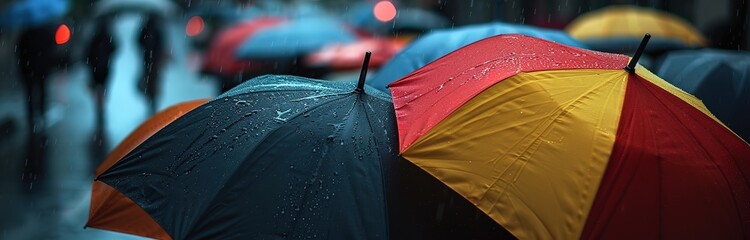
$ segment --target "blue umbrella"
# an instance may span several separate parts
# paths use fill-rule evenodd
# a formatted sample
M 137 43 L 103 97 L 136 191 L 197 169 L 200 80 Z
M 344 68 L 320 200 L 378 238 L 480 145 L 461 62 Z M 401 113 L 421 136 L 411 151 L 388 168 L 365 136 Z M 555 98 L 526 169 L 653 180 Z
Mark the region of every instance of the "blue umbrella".
M 290 20 L 277 26 L 262 30 L 249 38 L 237 49 L 236 56 L 241 59 L 269 59 L 292 58 L 314 52 L 331 43 L 347 43 L 356 41 L 356 36 L 342 24 L 334 19 L 323 17 L 308 17 Z
M 471 43 L 492 36 L 500 34 L 510 34 L 514 33 L 527 35 L 577 47 L 585 47 L 580 43 L 562 31 L 553 30 L 521 25 L 501 23 L 491 23 L 446 30 L 436 31 L 417 40 L 408 46 L 401 52 L 391 59 L 385 66 L 381 68 L 377 74 L 368 84 L 381 90 L 387 92 L 391 92 L 385 88 L 390 83 L 401 78 L 432 61 L 438 59 L 444 55 Z
M 694 95 L 703 101 L 706 106 L 715 116 L 746 141 L 750 141 L 750 113 L 747 106 L 750 105 L 750 52 L 741 51 L 713 50 L 707 49 L 703 50 L 685 50 L 668 53 L 663 59 L 656 74 L 685 91 Z
M 67 13 L 69 9 L 69 2 L 66 0 L 27 0 L 23 1 L 19 1 L 11 5 L 0 14 L 0 27 L 10 27 L 8 28 L 23 27 L 38 26 L 55 20 Z

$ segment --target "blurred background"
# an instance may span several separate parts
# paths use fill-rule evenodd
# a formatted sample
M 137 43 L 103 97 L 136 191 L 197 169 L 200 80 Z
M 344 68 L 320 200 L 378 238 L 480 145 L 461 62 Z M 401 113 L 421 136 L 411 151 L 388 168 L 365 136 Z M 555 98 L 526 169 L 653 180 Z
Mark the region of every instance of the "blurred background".
M 609 38 L 605 35 L 618 25 L 608 25 L 602 20 L 592 26 L 582 22 L 597 13 L 611 17 L 616 14 L 636 16 L 619 20 L 650 25 L 646 18 L 628 11 L 656 13 L 684 25 L 685 36 L 680 39 L 666 38 L 655 42 L 642 63 L 656 73 L 671 51 L 707 48 L 744 55 L 734 62 L 747 62 L 750 43 L 750 3 L 743 0 L 405 0 L 398 1 L 298 0 L 276 1 L 218 0 L 0 0 L 0 214 L 0 239 L 138 239 L 133 236 L 93 229 L 82 229 L 87 219 L 93 170 L 121 140 L 153 113 L 179 102 L 203 98 L 212 98 L 244 81 L 263 74 L 289 74 L 336 81 L 357 80 L 365 50 L 373 52 L 368 78 L 381 78 L 386 83 L 404 76 L 396 74 L 386 79 L 388 63 L 396 64 L 400 53 L 430 34 L 496 23 L 503 23 L 563 31 L 592 49 L 628 54 L 632 53 L 632 42 L 622 41 L 625 37 L 640 41 L 643 32 Z

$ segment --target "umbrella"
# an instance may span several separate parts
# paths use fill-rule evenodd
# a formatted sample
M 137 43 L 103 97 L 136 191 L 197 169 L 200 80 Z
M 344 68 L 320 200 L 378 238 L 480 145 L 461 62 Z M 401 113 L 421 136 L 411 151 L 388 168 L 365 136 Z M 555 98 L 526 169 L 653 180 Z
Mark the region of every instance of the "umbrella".
M 585 50 L 522 35 L 501 35 L 479 41 L 451 53 L 390 84 L 399 132 L 400 151 L 402 156 L 455 190 L 520 239 L 632 239 L 655 238 L 677 239 L 742 238 L 750 235 L 747 225 L 750 218 L 750 147 L 709 113 L 700 100 L 678 89 L 635 63 L 642 52 L 638 51 L 629 65 L 627 56 Z
M 403 48 L 403 43 L 392 39 L 382 38 L 370 38 L 347 44 L 335 44 L 329 45 L 318 51 L 311 54 L 305 58 L 305 64 L 311 67 L 323 67 L 338 70 L 350 70 L 359 68 L 361 64 L 362 53 L 368 51 L 372 52 L 372 58 L 370 62 L 370 67 L 378 68 L 382 65 Z
M 99 0 L 94 6 L 93 11 L 93 15 L 99 17 L 107 16 L 117 12 L 136 11 L 146 11 L 162 15 L 163 16 L 168 16 L 174 14 L 178 8 L 171 0 Z
M 654 37 L 647 49 L 648 52 L 659 52 L 669 50 L 702 47 L 707 45 L 707 40 L 700 32 L 685 21 L 674 15 L 649 8 L 630 6 L 613 6 L 585 14 L 577 18 L 567 26 L 566 31 L 572 36 L 582 41 L 592 49 L 611 52 L 630 53 L 634 51 L 638 45 L 641 36 L 645 33 L 649 33 Z
M 0 14 L 0 27 L 31 27 L 53 22 L 67 13 L 70 7 L 68 0 L 28 0 L 24 1 L 20 1 L 11 5 Z
M 460 237 L 508 237 L 507 232 L 463 198 L 408 162 L 398 158 L 394 112 L 388 96 L 364 85 L 365 69 L 358 83 L 322 81 L 291 76 L 261 76 L 245 83 L 175 120 L 128 153 L 110 157 L 119 158 L 114 165 L 100 167 L 94 185 L 105 191 L 94 189 L 89 226 L 157 238 L 210 238 L 214 239 L 239 238 L 285 238 L 362 239 Z M 114 206 L 104 210 L 93 206 Z
M 152 219 L 141 210 L 132 204 L 134 203 L 111 187 L 101 182 L 95 181 L 93 186 L 89 217 L 87 225 L 91 227 L 108 229 L 121 232 L 161 239 L 166 239 L 164 235 L 157 234 L 164 231 L 154 223 Z M 207 102 L 206 98 L 180 103 L 165 109 L 155 114 L 145 121 L 121 142 L 100 165 L 95 171 L 95 176 L 99 176 L 115 164 L 124 156 L 168 124 L 199 106 Z M 122 219 L 128 219 L 130 224 L 122 225 Z
M 439 58 L 446 54 L 478 40 L 488 37 L 501 34 L 517 33 L 541 38 L 576 47 L 583 47 L 583 45 L 563 32 L 556 30 L 546 29 L 522 25 L 502 23 L 490 23 L 470 26 L 448 30 L 441 30 L 427 35 L 417 40 L 408 46 L 385 64 L 369 84 L 383 91 L 390 92 L 386 89 L 386 85 Z
M 700 98 L 712 113 L 746 141 L 750 140 L 750 112 L 746 111 L 747 107 L 750 103 L 750 53 L 742 51 L 712 50 L 686 50 L 670 52 L 663 59 L 657 74 L 664 78 L 677 87 Z
M 223 76 L 234 76 L 249 71 L 259 71 L 269 66 L 257 61 L 241 60 L 236 58 L 234 53 L 239 46 L 246 38 L 265 28 L 268 28 L 282 23 L 285 20 L 278 18 L 261 17 L 233 25 L 219 33 L 214 39 L 205 55 L 202 67 L 202 72 Z
M 272 28 L 262 30 L 251 36 L 242 43 L 237 50 L 236 56 L 242 59 L 268 59 L 293 58 L 313 52 L 320 49 L 326 45 L 336 43 L 348 43 L 356 41 L 356 37 L 352 32 L 339 22 L 330 18 L 320 17 L 306 17 L 291 20 Z

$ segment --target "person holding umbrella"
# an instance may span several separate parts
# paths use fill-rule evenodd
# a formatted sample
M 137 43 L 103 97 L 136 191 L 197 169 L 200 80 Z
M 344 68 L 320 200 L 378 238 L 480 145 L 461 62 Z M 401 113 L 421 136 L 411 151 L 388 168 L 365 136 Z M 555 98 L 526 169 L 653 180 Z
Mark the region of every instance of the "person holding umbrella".
M 156 100 L 159 71 L 168 55 L 164 50 L 164 39 L 162 26 L 160 25 L 158 16 L 154 14 L 150 14 L 146 16 L 146 20 L 140 33 L 139 43 L 142 48 L 144 53 L 143 58 L 144 62 L 143 76 L 139 84 L 139 89 L 141 89 L 146 96 L 147 100 L 149 103 L 149 109 L 152 114 L 156 111 Z

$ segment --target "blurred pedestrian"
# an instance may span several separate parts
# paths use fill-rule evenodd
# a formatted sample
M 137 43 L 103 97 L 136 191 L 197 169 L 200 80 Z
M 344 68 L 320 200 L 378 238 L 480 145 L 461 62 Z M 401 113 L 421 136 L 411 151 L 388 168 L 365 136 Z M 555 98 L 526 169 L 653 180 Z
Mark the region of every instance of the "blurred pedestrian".
M 20 76 L 25 87 L 27 95 L 27 125 L 29 130 L 29 134 L 23 180 L 27 182 L 32 182 L 42 175 L 46 141 L 46 136 L 45 132 L 46 124 L 44 115 L 46 108 L 46 79 L 52 72 L 59 58 L 56 54 L 56 46 L 55 35 L 57 28 L 57 24 L 41 24 L 43 25 L 32 26 L 22 30 L 17 42 L 17 53 Z
M 166 61 L 169 55 L 164 49 L 164 30 L 160 21 L 160 17 L 154 14 L 146 15 L 146 19 L 141 31 L 139 39 L 139 43 L 143 50 L 143 59 L 144 63 L 143 76 L 139 83 L 139 87 L 146 96 L 151 114 L 156 113 L 156 101 L 159 88 L 159 82 L 158 80 L 160 71 L 163 65 Z
M 94 137 L 95 144 L 93 147 L 97 153 L 102 153 L 106 147 L 104 141 L 104 128 L 105 98 L 106 90 L 109 77 L 111 61 L 113 54 L 116 49 L 111 30 L 112 21 L 108 19 L 103 19 L 96 24 L 98 24 L 89 43 L 86 54 L 87 58 L 87 64 L 89 65 L 91 73 L 91 78 L 89 83 L 89 87 L 93 94 L 96 108 L 96 127 Z M 99 160 L 104 156 L 95 156 L 94 160 Z

